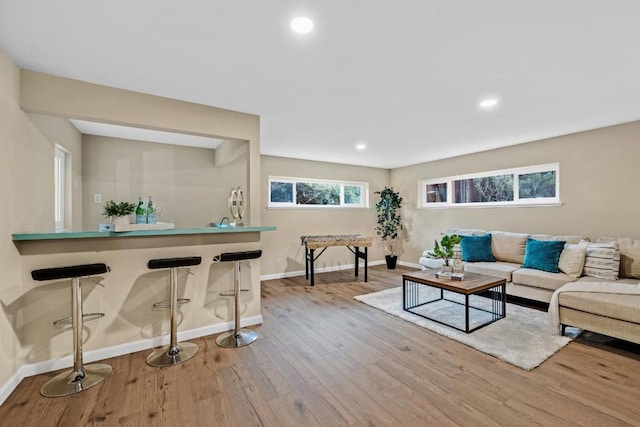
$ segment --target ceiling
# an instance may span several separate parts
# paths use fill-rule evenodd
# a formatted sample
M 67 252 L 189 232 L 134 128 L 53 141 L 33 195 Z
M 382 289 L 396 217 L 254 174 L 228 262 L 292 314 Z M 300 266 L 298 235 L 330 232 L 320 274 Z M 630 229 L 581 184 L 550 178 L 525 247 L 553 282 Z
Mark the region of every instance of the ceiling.
M 546 0 L 532 1 L 494 0 L 407 0 L 400 2 L 376 0 L 273 0 L 101 1 L 0 0 L 0 46 L 20 67 L 80 80 L 261 115 L 261 154 L 388 168 L 403 166 L 640 119 L 640 2 L 633 0 Z M 313 32 L 302 36 L 289 30 L 290 19 L 302 15 L 314 20 Z M 499 105 L 483 112 L 477 103 L 488 96 L 498 97 Z M 358 143 L 367 144 L 364 151 L 355 150 Z

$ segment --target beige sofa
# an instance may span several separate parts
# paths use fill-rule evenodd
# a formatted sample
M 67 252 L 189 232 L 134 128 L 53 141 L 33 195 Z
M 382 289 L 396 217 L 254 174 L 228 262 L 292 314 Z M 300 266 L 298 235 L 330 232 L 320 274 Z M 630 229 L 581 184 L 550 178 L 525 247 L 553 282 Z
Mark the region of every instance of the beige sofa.
M 562 273 L 552 273 L 522 267 L 528 237 L 538 240 L 561 240 L 571 244 L 576 244 L 583 240 L 590 240 L 584 236 L 557 236 L 537 234 L 528 234 L 453 228 L 443 231 L 442 234 L 474 235 L 478 236 L 490 233 L 492 249 L 496 262 L 465 262 L 465 271 L 505 278 L 507 282 L 506 291 L 508 295 L 549 303 L 554 292 L 568 283 L 591 283 L 595 282 L 625 284 L 640 286 L 640 241 L 627 238 L 598 238 L 594 242 L 618 242 L 620 263 L 618 280 L 610 280 L 582 275 L 575 277 Z M 563 292 L 558 294 L 559 310 L 559 320 L 562 325 L 569 325 L 634 342 L 640 343 L 640 295 L 630 295 L 601 292 L 583 292 L 574 290 L 570 292 Z M 429 256 L 430 250 L 425 250 L 420 260 L 423 269 L 438 269 L 443 264 L 442 260 Z

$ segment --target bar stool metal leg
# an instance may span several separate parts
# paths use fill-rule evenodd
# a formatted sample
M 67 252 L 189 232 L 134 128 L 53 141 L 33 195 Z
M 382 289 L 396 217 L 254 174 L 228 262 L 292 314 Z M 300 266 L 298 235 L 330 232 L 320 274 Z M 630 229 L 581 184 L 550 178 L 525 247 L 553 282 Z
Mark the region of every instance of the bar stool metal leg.
M 235 308 L 234 311 L 234 330 L 221 335 L 215 340 L 218 346 L 226 348 L 236 348 L 248 345 L 255 341 L 258 337 L 258 335 L 255 331 L 240 328 L 240 305 L 241 283 L 240 261 L 235 261 L 235 274 L 234 297 Z
M 178 268 L 175 267 L 170 269 L 170 320 L 171 324 L 170 337 L 170 344 L 162 347 L 156 350 L 149 355 L 146 360 L 149 365 L 156 367 L 164 367 L 178 364 L 186 361 L 193 357 L 198 352 L 198 345 L 188 342 L 177 343 L 177 312 L 178 300 L 177 296 L 178 292 Z
M 96 385 L 103 381 L 112 371 L 111 366 L 104 364 L 93 364 L 84 366 L 83 362 L 82 339 L 83 312 L 82 307 L 81 277 L 73 277 L 71 290 L 72 298 L 72 321 L 74 358 L 73 369 L 64 372 L 51 379 L 41 388 L 40 393 L 46 397 L 61 397 L 80 392 Z

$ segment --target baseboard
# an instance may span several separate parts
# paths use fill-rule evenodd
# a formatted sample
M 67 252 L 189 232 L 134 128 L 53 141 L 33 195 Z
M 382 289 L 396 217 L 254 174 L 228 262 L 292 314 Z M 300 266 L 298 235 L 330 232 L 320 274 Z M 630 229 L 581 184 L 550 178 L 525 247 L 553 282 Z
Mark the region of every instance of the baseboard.
M 0 387 L 0 406 L 24 378 L 73 366 L 73 360 L 72 355 L 24 365 Z M 87 351 L 83 353 L 83 359 L 85 363 L 89 363 L 101 360 L 128 354 L 169 344 L 170 340 L 169 334 L 161 336 L 117 345 L 109 347 Z M 199 328 L 178 332 L 178 340 L 187 340 L 228 331 L 234 329 L 234 321 L 229 321 Z M 249 326 L 263 323 L 263 316 L 259 315 L 241 319 L 241 326 Z
M 296 271 L 263 275 L 259 278 L 262 281 L 266 280 L 279 279 L 299 276 L 303 276 L 306 274 L 304 270 Z M 314 268 L 314 273 L 320 273 L 336 271 L 351 269 L 354 269 L 355 264 L 347 264 L 343 265 L 319 268 Z M 382 265 L 386 263 L 383 259 L 378 261 L 369 261 L 368 266 Z M 363 268 L 362 264 L 360 268 Z

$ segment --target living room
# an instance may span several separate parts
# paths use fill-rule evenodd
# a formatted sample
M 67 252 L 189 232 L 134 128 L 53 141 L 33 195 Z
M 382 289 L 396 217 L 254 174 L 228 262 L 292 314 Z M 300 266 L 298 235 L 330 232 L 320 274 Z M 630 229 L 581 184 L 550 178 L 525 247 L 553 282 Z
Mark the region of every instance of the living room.
M 255 225 L 276 227 L 274 232 L 261 232 L 257 241 L 225 242 L 233 250 L 261 248 L 263 256 L 241 272 L 250 278 L 250 296 L 242 294 L 248 310 L 259 314 L 261 321 L 251 326 L 261 338 L 243 349 L 219 349 L 214 341 L 220 331 L 191 335 L 200 347 L 200 354 L 178 367 L 155 369 L 145 364 L 146 349 L 160 343 L 148 337 L 168 334 L 167 312 L 158 312 L 155 323 L 140 324 L 144 309 L 137 313 L 121 300 L 152 297 L 146 287 L 156 289 L 144 267 L 133 266 L 104 249 L 42 254 L 27 251 L 10 238 L 12 234 L 52 229 L 52 207 L 39 206 L 50 197 L 51 154 L 40 151 L 59 143 L 40 126 L 44 121 L 69 124 L 65 115 L 35 108 L 47 100 L 21 92 L 30 86 L 29 77 L 48 78 L 17 63 L 0 42 L 0 115 L 4 153 L 0 162 L 0 193 L 4 198 L 1 229 L 6 237 L 0 252 L 4 283 L 0 289 L 0 337 L 4 349 L 0 358 L 0 424 L 21 425 L 91 424 L 206 425 L 396 425 L 637 425 L 640 414 L 637 409 L 640 351 L 636 344 L 596 334 L 583 334 L 530 372 L 358 302 L 353 297 L 402 286 L 402 275 L 417 271 L 421 255 L 449 228 L 500 230 L 516 233 L 588 236 L 592 241 L 604 236 L 640 238 L 637 225 L 640 202 L 633 194 L 640 137 L 640 123 L 631 86 L 626 102 L 618 119 L 546 133 L 533 115 L 527 128 L 541 131 L 537 134 L 513 132 L 509 142 L 487 146 L 478 140 L 469 151 L 455 154 L 445 142 L 404 146 L 390 138 L 383 145 L 397 145 L 402 165 L 381 165 L 369 157 L 378 145 L 370 143 L 366 150 L 342 156 L 336 147 L 313 140 L 307 148 L 323 154 L 313 158 L 265 149 L 275 141 L 267 136 L 277 126 L 247 101 L 246 121 L 260 124 L 241 137 L 249 142 L 245 163 L 230 174 L 222 192 L 207 183 L 202 189 L 226 193 L 216 202 L 208 201 L 206 221 L 212 222 L 230 214 L 225 199 L 234 179 L 248 190 L 248 216 Z M 104 383 L 71 397 L 51 399 L 40 396 L 39 389 L 57 370 L 71 365 L 71 331 L 52 327 L 53 313 L 68 311 L 68 287 L 33 282 L 29 270 L 67 264 L 78 254 L 86 263 L 114 258 L 113 271 L 105 276 L 106 289 L 92 286 L 88 303 L 106 312 L 105 319 L 85 325 L 87 361 L 108 360 L 114 372 Z M 424 206 L 422 181 L 557 163 L 558 203 L 500 206 Z M 402 196 L 403 228 L 399 241 L 399 266 L 395 271 L 385 268 L 383 243 L 375 237 L 369 249 L 369 281 L 353 277 L 353 254 L 344 248 L 329 248 L 316 262 L 316 286 L 305 280 L 305 251 L 300 235 L 358 234 L 375 236 L 377 191 L 390 186 Z M 364 206 L 343 209 L 270 206 L 270 182 L 274 177 L 365 184 Z M 179 333 L 195 331 L 217 313 L 191 293 L 202 284 L 197 297 L 226 289 L 212 286 L 217 266 L 195 269 L 184 292 L 195 301 L 182 307 Z M 103 206 L 82 195 L 90 180 L 79 178 L 76 190 L 85 207 L 72 206 L 74 218 L 81 218 L 80 224 L 104 221 L 91 213 Z M 71 96 L 61 102 L 73 116 L 90 115 L 103 106 Z M 72 129 L 76 160 L 91 151 L 92 137 Z M 146 251 L 168 254 L 167 248 L 125 250 L 124 254 L 147 258 Z M 172 165 L 154 174 L 193 173 L 195 168 Z M 184 147 L 175 147 L 175 158 L 195 158 L 200 153 Z M 148 341 L 127 353 L 118 344 L 130 344 L 142 336 Z M 129 90 L 181 99 L 178 95 L 143 90 L 144 85 Z M 179 247 L 181 255 L 207 245 L 189 243 Z M 152 127 L 172 127 L 174 123 L 163 123 L 159 114 Z M 503 105 L 490 119 L 500 123 Z M 187 100 L 218 108 L 195 97 Z M 113 89 L 107 80 L 92 83 Z M 424 135 L 430 135 L 428 120 L 424 121 Z M 140 104 L 121 105 L 122 111 Z M 216 134 L 200 129 L 197 134 Z

